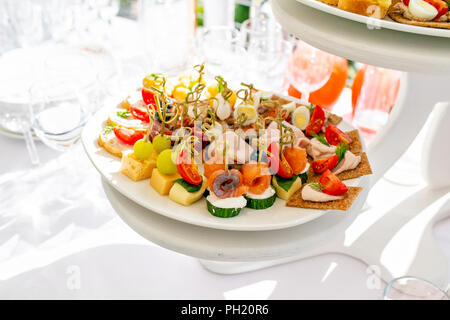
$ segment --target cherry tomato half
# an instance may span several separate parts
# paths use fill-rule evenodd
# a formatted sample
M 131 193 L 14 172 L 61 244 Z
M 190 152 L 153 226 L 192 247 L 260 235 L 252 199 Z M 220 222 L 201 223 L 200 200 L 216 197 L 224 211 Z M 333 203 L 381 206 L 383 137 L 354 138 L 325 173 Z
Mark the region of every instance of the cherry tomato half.
M 149 116 L 147 112 L 148 111 L 144 109 L 136 106 L 131 106 L 130 108 L 130 112 L 134 118 L 142 121 L 148 123 L 149 121 Z
M 193 159 L 188 158 L 188 152 L 184 149 L 178 154 L 176 163 L 177 169 L 183 179 L 187 182 L 194 185 L 198 185 L 202 182 L 202 178 L 198 171 L 197 166 L 193 163 Z
M 122 142 L 129 145 L 134 145 L 135 142 L 143 138 L 145 134 L 145 131 L 129 129 L 127 128 L 118 127 L 114 127 L 114 133 L 117 138 Z
M 314 160 L 311 164 L 312 169 L 317 173 L 322 173 L 326 171 L 326 170 L 330 170 L 334 168 L 337 164 L 339 158 L 338 155 L 333 155 L 333 156 L 323 159 L 318 160 Z
M 311 135 L 311 133 L 319 133 L 323 126 L 325 121 L 325 113 L 323 109 L 320 106 L 316 105 L 312 114 L 308 125 L 305 130 L 306 134 Z
M 286 157 L 282 154 L 280 159 L 280 163 L 279 168 L 277 174 L 282 177 L 285 178 L 291 178 L 293 175 L 293 170 L 292 168 L 286 159 Z
M 142 90 L 142 97 L 145 104 L 153 106 L 154 109 L 156 109 L 156 105 L 154 93 L 151 90 L 144 87 Z
M 352 140 L 348 135 L 333 125 L 328 125 L 326 128 L 325 133 L 325 137 L 327 141 L 330 145 L 337 145 L 341 143 L 349 144 L 353 141 Z
M 335 196 L 339 196 L 342 195 L 348 191 L 348 187 L 341 181 L 340 181 L 338 177 L 333 174 L 330 170 L 326 170 L 322 175 L 320 178 L 319 183 L 322 185 L 323 189 L 322 191 L 327 194 Z

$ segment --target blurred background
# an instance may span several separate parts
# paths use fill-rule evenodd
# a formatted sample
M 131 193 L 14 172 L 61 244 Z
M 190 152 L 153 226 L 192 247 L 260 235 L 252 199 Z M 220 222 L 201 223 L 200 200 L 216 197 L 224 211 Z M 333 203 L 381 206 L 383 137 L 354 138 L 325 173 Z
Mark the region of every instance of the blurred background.
M 268 0 L 20 0 L 0 0 L 0 133 L 11 137 L 24 138 L 33 163 L 39 162 L 33 141 L 38 138 L 51 148 L 64 151 L 78 141 L 83 126 L 91 115 L 106 103 L 125 97 L 140 86 L 144 76 L 155 71 L 173 75 L 204 61 L 209 76 L 221 75 L 230 83 L 250 82 L 260 89 L 280 92 L 318 104 L 342 116 L 360 129 L 369 143 L 379 128 L 385 124 L 396 99 L 400 80 L 400 72 L 364 65 L 325 53 L 309 46 L 284 31 L 274 18 Z

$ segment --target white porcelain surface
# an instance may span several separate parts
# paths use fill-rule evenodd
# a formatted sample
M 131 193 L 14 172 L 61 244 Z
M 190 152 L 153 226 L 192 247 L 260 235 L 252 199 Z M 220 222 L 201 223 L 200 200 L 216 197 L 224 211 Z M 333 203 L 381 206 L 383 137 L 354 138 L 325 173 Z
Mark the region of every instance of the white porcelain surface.
M 424 35 L 450 38 L 450 29 L 445 29 L 431 28 L 409 25 L 396 22 L 390 19 L 388 15 L 383 19 L 378 19 L 365 16 L 346 11 L 333 6 L 331 6 L 317 0 L 295 0 L 303 4 L 330 14 L 361 23 L 366 24 L 368 28 L 385 28 L 393 30 Z
M 292 33 L 313 46 L 328 52 L 352 60 L 382 67 L 412 72 L 450 74 L 450 39 L 441 37 L 435 37 L 391 30 L 386 28 L 370 29 L 364 24 L 321 11 L 293 0 L 270 0 L 273 12 L 275 17 L 285 30 Z
M 250 231 L 279 229 L 291 227 L 311 221 L 325 214 L 339 214 L 338 211 L 328 211 L 287 207 L 284 200 L 278 199 L 272 207 L 265 210 L 252 210 L 245 207 L 237 217 L 225 219 L 212 216 L 207 210 L 205 201 L 201 200 L 187 207 L 178 204 L 172 201 L 166 196 L 159 195 L 149 184 L 149 180 L 134 182 L 120 172 L 121 163 L 119 159 L 111 155 L 98 145 L 97 140 L 103 123 L 113 106 L 107 106 L 94 115 L 85 128 L 82 134 L 82 142 L 89 157 L 99 172 L 111 185 L 121 193 L 138 204 L 148 209 L 173 219 L 200 226 L 228 230 Z M 354 186 L 361 185 L 361 179 L 346 180 L 346 184 Z M 338 126 L 345 131 L 354 129 L 348 124 L 343 122 Z

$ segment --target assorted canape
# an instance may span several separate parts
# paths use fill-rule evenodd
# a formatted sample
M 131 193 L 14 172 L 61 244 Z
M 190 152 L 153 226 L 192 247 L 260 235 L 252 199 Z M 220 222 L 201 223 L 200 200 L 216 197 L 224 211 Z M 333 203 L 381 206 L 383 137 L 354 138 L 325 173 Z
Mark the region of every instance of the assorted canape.
M 146 77 L 140 90 L 141 97 L 133 101 L 126 99 L 110 113 L 99 136 L 98 142 L 106 151 L 122 159 L 121 172 L 134 181 L 150 179 L 149 186 L 162 196 L 168 195 L 169 199 L 186 207 L 204 198 L 209 214 L 223 218 L 234 217 L 244 210 L 263 210 L 271 207 L 279 198 L 286 201 L 287 205 L 306 208 L 325 203 L 331 208 L 347 210 L 356 196 L 345 195 L 352 190 L 341 181 L 371 173 L 367 157 L 362 151 L 358 132 L 342 132 L 336 125 L 342 120 L 317 105 L 305 105 L 268 92 L 259 91 L 250 84 L 243 84 L 240 90 L 230 89 L 226 81 L 220 76 L 211 81 L 204 77 L 203 64 L 175 78 L 170 78 L 158 73 Z M 342 200 L 348 205 L 341 207 Z

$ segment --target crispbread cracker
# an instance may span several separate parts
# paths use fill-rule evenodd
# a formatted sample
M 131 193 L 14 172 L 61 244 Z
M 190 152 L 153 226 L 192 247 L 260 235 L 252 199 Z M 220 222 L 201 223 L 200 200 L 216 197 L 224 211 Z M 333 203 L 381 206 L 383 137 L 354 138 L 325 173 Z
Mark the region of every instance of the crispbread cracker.
M 286 206 L 303 208 L 307 208 L 325 210 L 341 210 L 345 211 L 349 209 L 352 205 L 354 201 L 362 190 L 362 188 L 358 187 L 348 187 L 348 190 L 345 194 L 343 199 L 326 202 L 317 202 L 307 201 L 303 200 L 301 194 L 303 187 L 293 194 L 290 199 L 286 202 Z
M 345 171 L 340 173 L 336 175 L 340 180 L 347 180 L 357 178 L 366 175 L 372 174 L 372 172 L 370 164 L 367 156 L 365 152 L 359 155 L 361 156 L 361 161 L 359 165 L 354 169 Z M 308 182 L 318 182 L 320 178 L 321 174 L 316 174 L 313 170 L 311 166 L 310 167 L 308 171 Z
M 341 122 L 343 118 L 339 116 L 332 113 L 330 113 L 328 119 L 328 124 L 334 125 L 336 126 Z
M 446 29 L 450 29 L 450 22 L 442 22 L 428 21 L 430 22 L 424 21 L 417 21 L 408 19 L 404 17 L 400 14 L 395 12 L 388 12 L 389 16 L 395 21 L 401 23 L 406 24 L 423 27 L 439 28 Z
M 349 151 L 350 151 L 354 154 L 358 154 L 362 152 L 362 145 L 359 132 L 356 128 L 355 130 L 344 132 L 352 139 L 352 143 L 349 146 Z
M 342 172 L 337 175 L 337 177 L 341 180 L 347 180 L 357 178 L 365 175 L 369 175 L 372 174 L 372 170 L 369 162 L 366 153 L 363 153 L 359 156 L 361 156 L 361 161 L 360 163 L 355 169 Z

